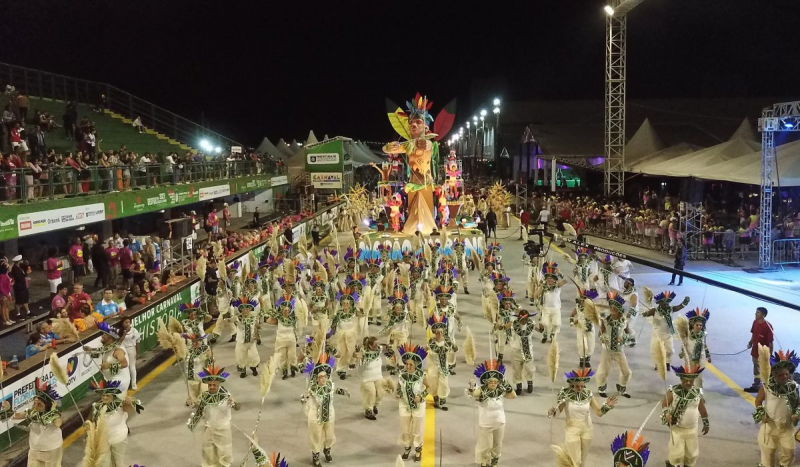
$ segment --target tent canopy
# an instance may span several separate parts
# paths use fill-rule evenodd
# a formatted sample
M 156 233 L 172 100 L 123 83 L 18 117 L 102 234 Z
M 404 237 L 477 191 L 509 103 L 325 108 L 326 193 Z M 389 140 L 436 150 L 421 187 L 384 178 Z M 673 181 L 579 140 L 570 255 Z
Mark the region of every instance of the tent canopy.
M 711 147 L 680 155 L 674 155 L 668 158 L 649 159 L 634 166 L 633 171 L 654 175 L 675 176 L 679 177 L 686 176 L 702 177 L 710 174 L 704 171 L 710 166 L 722 163 L 726 164 L 727 170 L 731 170 L 737 167 L 735 160 L 759 150 L 761 144 L 737 138 Z

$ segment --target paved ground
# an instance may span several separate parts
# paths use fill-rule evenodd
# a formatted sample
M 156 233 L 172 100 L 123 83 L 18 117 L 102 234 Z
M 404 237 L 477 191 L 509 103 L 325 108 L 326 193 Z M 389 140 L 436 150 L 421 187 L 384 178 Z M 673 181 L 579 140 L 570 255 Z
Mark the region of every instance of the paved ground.
M 685 294 L 693 297 L 689 307 L 703 306 L 711 311 L 709 346 L 714 354 L 713 364 L 705 374 L 705 392 L 711 420 L 711 433 L 702 439 L 700 466 L 752 466 L 758 462 L 757 430 L 750 415 L 752 398 L 737 389 L 753 380 L 748 352 L 730 356 L 745 349 L 755 306 L 759 305 L 755 300 L 688 280 L 677 291 L 679 301 Z M 140 384 L 139 396 L 147 408 L 143 414 L 131 417 L 127 462 L 148 465 L 199 465 L 202 432 L 190 433 L 185 425 L 191 411 L 184 406 L 185 386 L 177 367 L 167 366 L 163 372 Z M 534 393 L 506 402 L 507 424 L 502 463 L 506 465 L 554 465 L 550 444 L 563 442 L 564 418 L 548 419 L 546 414 L 564 380 L 560 377 L 551 385 L 543 359 L 548 347 L 535 343 L 536 373 Z M 333 451 L 335 465 L 392 466 L 401 450 L 396 443 L 398 431 L 397 401 L 387 399 L 381 404 L 378 422 L 364 419 L 358 396 L 359 379 L 357 375 L 335 384 L 349 389 L 354 398 L 336 397 L 336 444 Z M 638 428 L 662 396 L 665 385 L 654 372 L 649 353 L 651 327 L 637 317 L 632 326 L 639 337 L 639 345 L 626 351 L 634 374 L 628 388 L 634 398 L 620 400 L 617 408 L 595 423 L 594 440 L 586 467 L 604 467 L 610 464 L 609 444 L 614 436 L 625 430 Z M 473 374 L 459 353 L 457 375 L 451 377 L 450 412 L 428 410 L 425 456 L 421 465 L 461 466 L 472 464 L 477 428 L 477 408 L 463 393 Z M 285 381 L 277 380 L 265 405 L 257 437 L 267 450 L 279 450 L 294 465 L 311 465 L 306 440 L 306 423 L 299 400 L 306 381 L 302 376 Z M 225 385 L 245 408 L 234 414 L 234 424 L 248 432 L 253 429 L 260 399 L 258 383 L 252 376 L 243 380 L 235 376 Z M 481 316 L 479 294 L 458 296 L 459 311 L 476 336 L 479 360 L 488 357 L 488 324 Z M 524 296 L 524 268 L 521 261 L 523 250 L 516 231 L 502 230 L 503 262 L 521 301 Z M 800 336 L 791 330 L 800 327 L 800 313 L 770 306 L 769 320 L 774 324 L 780 347 L 798 349 Z M 664 465 L 669 439 L 668 431 L 660 424 L 658 411 L 643 429 L 647 440 L 652 443 L 650 466 Z M 561 351 L 560 374 L 577 366 L 575 331 L 566 326 L 558 338 Z M 666 287 L 669 275 L 641 265 L 634 270 L 638 286 L 647 285 L 657 293 Z M 214 348 L 218 364 L 234 369 L 233 344 L 221 343 Z M 82 456 L 84 440 L 80 437 L 65 450 L 64 465 L 78 465 Z M 769 293 L 786 293 L 782 285 L 761 282 L 770 276 L 748 276 L 748 283 Z M 247 440 L 234 431 L 234 465 L 240 465 L 247 453 Z M 561 294 L 564 322 L 574 303 L 575 288 L 570 283 Z M 263 362 L 272 354 L 274 333 L 269 329 L 259 350 Z M 555 246 L 548 253 L 567 273 L 573 268 Z M 479 290 L 476 274 L 468 280 L 473 291 Z M 615 384 L 617 376 L 612 370 L 609 382 Z M 668 383 L 677 383 L 675 375 L 668 375 Z M 599 348 L 594 360 L 599 363 Z M 463 332 L 457 338 L 461 345 Z

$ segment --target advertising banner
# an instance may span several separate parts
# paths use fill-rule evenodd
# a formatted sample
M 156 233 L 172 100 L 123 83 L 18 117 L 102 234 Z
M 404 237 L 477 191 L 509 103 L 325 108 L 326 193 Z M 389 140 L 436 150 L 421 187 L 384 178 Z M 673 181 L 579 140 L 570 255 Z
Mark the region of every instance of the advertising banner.
M 93 204 L 84 205 L 20 214 L 17 216 L 18 234 L 20 237 L 52 231 L 65 228 L 76 227 L 85 224 L 99 222 L 105 220 L 105 206 L 102 202 Z
M 166 324 L 170 316 L 180 320 L 179 304 L 184 303 L 188 303 L 192 301 L 192 292 L 191 287 L 185 288 L 170 296 L 141 313 L 133 317 L 133 326 L 141 333 L 140 353 L 144 353 L 153 348 L 157 345 L 157 338 L 156 334 L 158 329 L 159 323 L 163 321 Z
M 223 185 L 219 185 L 208 187 L 204 187 L 199 189 L 199 201 L 204 201 L 210 199 L 214 199 L 220 197 L 229 196 L 231 192 L 230 184 L 225 184 Z
M 343 175 L 342 173 L 326 172 L 320 172 L 316 173 L 310 173 L 311 181 L 314 188 L 321 189 L 342 189 L 342 183 Z
M 340 161 L 340 155 L 337 153 L 320 153 L 316 154 L 307 154 L 307 163 L 311 165 L 338 164 Z
M 273 177 L 272 177 L 270 181 L 270 185 L 272 186 L 276 186 L 288 184 L 288 176 L 284 175 Z

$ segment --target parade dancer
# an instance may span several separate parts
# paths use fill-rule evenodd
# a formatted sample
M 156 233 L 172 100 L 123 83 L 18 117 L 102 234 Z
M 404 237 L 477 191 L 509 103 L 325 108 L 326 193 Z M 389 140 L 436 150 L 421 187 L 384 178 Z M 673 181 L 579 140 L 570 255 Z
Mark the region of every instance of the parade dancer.
M 470 387 L 464 392 L 478 403 L 479 409 L 478 421 L 479 425 L 479 431 L 475 451 L 475 461 L 482 467 L 497 466 L 501 455 L 501 448 L 503 443 L 506 420 L 503 399 L 512 399 L 516 396 L 510 384 L 504 380 L 505 367 L 496 359 L 486 361 L 477 367 L 474 373 L 480 383 L 480 387 L 476 387 L 474 381 L 470 381 Z
M 346 373 L 348 368 L 355 369 L 355 363 L 353 359 L 357 340 L 357 330 L 356 305 L 359 298 L 358 294 L 347 286 L 339 292 L 336 299 L 339 303 L 339 309 L 334 316 L 331 326 L 331 331 L 337 336 L 337 343 L 336 347 L 341 352 L 337 364 L 336 371 L 342 381 L 346 378 Z
M 260 308 L 262 313 L 266 310 L 273 308 L 273 299 L 275 278 L 273 273 L 274 268 L 268 257 L 258 263 L 259 275 L 259 289 L 260 293 L 259 298 Z
M 625 278 L 623 281 L 623 288 L 620 293 L 628 305 L 626 313 L 626 318 L 630 321 L 632 318 L 637 316 L 639 311 L 639 296 L 635 286 L 635 282 L 633 278 Z
M 612 362 L 616 363 L 620 371 L 619 382 L 616 387 L 619 394 L 627 398 L 631 397 L 626 391 L 627 386 L 631 373 L 624 351 L 624 346 L 631 338 L 627 322 L 623 314 L 624 299 L 614 292 L 608 292 L 608 300 L 610 313 L 600 322 L 600 339 L 602 348 L 600 365 L 597 372 L 598 392 L 600 396 L 607 397 L 607 378 Z
M 311 282 L 312 291 L 308 298 L 309 300 L 309 311 L 310 311 L 313 333 L 325 334 L 329 328 L 332 306 L 327 290 L 328 284 L 324 277 L 315 274 Z
M 218 314 L 213 330 L 210 335 L 209 343 L 214 344 L 218 339 L 226 330 L 230 331 L 231 336 L 228 342 L 236 342 L 236 328 L 233 322 L 234 312 L 231 303 L 233 296 L 232 291 L 227 288 L 224 281 L 219 281 L 216 297 L 216 303 Z
M 575 467 L 582 467 L 585 463 L 593 436 L 593 425 L 591 416 L 592 412 L 598 417 L 604 416 L 616 405 L 617 399 L 615 395 L 611 397 L 601 405 L 586 386 L 595 372 L 588 368 L 582 368 L 565 374 L 568 386 L 560 390 L 557 399 L 557 405 L 549 409 L 548 416 L 555 417 L 559 412 L 564 412 L 566 417 L 565 438 L 565 450 Z
M 613 456 L 613 467 L 645 467 L 650 455 L 649 444 L 644 442 L 644 438 L 640 435 L 636 437 L 633 431 L 629 431 L 616 437 L 611 445 L 611 449 Z
M 769 356 L 769 347 L 759 346 L 759 354 L 761 377 L 765 384 L 760 387 L 755 403 L 756 408 L 753 417 L 755 423 L 760 424 L 758 442 L 761 453 L 761 460 L 758 467 L 788 467 L 793 465 L 795 456 L 795 441 L 794 437 L 795 427 L 800 419 L 800 395 L 798 391 L 798 384 L 791 379 L 800 361 L 794 351 L 779 351 Z
M 423 362 L 427 356 L 427 352 L 417 345 L 406 343 L 398 349 L 403 365 L 398 376 L 398 385 L 394 396 L 399 400 L 399 411 L 401 431 L 399 438 L 399 444 L 405 449 L 401 456 L 403 460 L 407 460 L 413 447 L 415 451 L 414 462 L 420 462 L 421 459 L 425 421 L 425 399 L 428 394 L 427 385 L 423 368 Z
M 191 303 L 180 303 L 179 308 L 180 312 L 185 313 L 186 317 L 180 321 L 184 332 L 188 334 L 197 335 L 204 335 L 204 327 L 207 317 L 210 321 L 210 317 L 201 306 L 201 301 L 198 299 Z
M 98 323 L 98 328 L 101 332 L 101 348 L 93 348 L 86 346 L 82 347 L 92 358 L 101 360 L 99 366 L 102 373 L 103 379 L 110 382 L 114 381 L 120 383 L 116 386 L 120 391 L 120 398 L 125 398 L 130 385 L 131 378 L 128 368 L 129 363 L 127 354 L 119 339 L 119 334 L 106 323 Z
M 452 246 L 455 258 L 455 266 L 457 273 L 461 280 L 460 281 L 463 286 L 464 293 L 469 295 L 468 284 L 469 279 L 468 272 L 469 270 L 466 253 L 466 246 L 464 240 L 459 238 L 455 238 Z
M 37 378 L 35 382 L 35 392 L 32 408 L 14 414 L 9 401 L 3 401 L 0 416 L 0 420 L 5 421 L 9 416 L 16 420 L 21 420 L 29 425 L 29 445 L 27 467 L 61 467 L 63 452 L 63 437 L 61 428 L 63 423 L 58 403 L 61 397 L 47 382 Z
M 378 408 L 384 393 L 382 385 L 383 380 L 381 347 L 377 338 L 373 336 L 363 338 L 361 353 L 362 381 L 360 389 L 362 404 L 365 411 L 365 418 L 372 420 L 377 420 Z
M 231 410 L 240 410 L 241 406 L 222 385 L 230 375 L 221 368 L 210 366 L 197 374 L 202 383 L 206 384 L 208 389 L 202 393 L 191 414 L 187 427 L 193 432 L 201 419 L 205 421 L 203 433 L 201 457 L 201 467 L 231 467 L 232 460 Z
M 364 303 L 364 309 L 368 317 L 368 324 L 375 324 L 382 327 L 382 316 L 381 285 L 384 277 L 381 271 L 382 261 L 376 258 L 372 258 L 367 261 L 368 269 L 366 286 L 370 290 L 364 292 L 362 299 L 369 303 Z
M 684 346 L 679 354 L 679 358 L 684 359 L 688 363 L 690 367 L 698 367 L 705 370 L 706 362 L 711 363 L 711 355 L 707 343 L 707 338 L 706 323 L 710 317 L 710 313 L 707 309 L 701 310 L 698 308 L 687 313 L 686 316 L 689 321 L 689 333 L 686 339 L 682 339 Z M 698 373 L 695 384 L 698 388 L 702 388 L 703 377 Z
M 357 259 L 361 252 L 360 248 L 356 254 L 352 247 L 348 247 L 344 255 L 344 259 L 345 263 L 344 270 L 345 276 L 349 276 L 353 274 L 358 271 Z
M 613 257 L 610 255 L 606 255 L 601 258 L 597 258 L 597 262 L 599 263 L 599 273 L 596 273 L 593 278 L 594 286 L 590 288 L 595 288 L 600 294 L 604 296 L 609 292 L 622 289 L 618 285 L 617 279 L 613 269 Z
M 408 296 L 402 293 L 402 285 L 398 284 L 389 300 L 389 313 L 387 326 L 379 333 L 387 336 L 387 349 L 390 354 L 390 360 L 388 364 L 388 368 L 390 375 L 395 375 L 396 370 L 400 365 L 398 354 L 393 350 L 406 343 L 409 335 L 409 326 L 410 328 L 407 305 Z
M 443 316 L 447 318 L 447 322 L 446 333 L 449 341 L 454 343 L 456 340 L 456 322 L 459 329 L 463 326 L 460 315 L 456 309 L 455 305 L 451 301 L 454 292 L 452 287 L 439 285 L 433 292 L 437 300 L 436 306 L 431 315 L 439 317 Z M 447 363 L 451 374 L 455 374 L 455 350 L 450 349 L 447 354 Z
M 247 375 L 247 367 L 251 369 L 253 376 L 258 376 L 257 366 L 261 363 L 256 344 L 258 337 L 258 331 L 259 317 L 254 311 L 258 304 L 257 300 L 251 300 L 245 297 L 240 297 L 230 303 L 238 310 L 239 315 L 234 317 L 234 324 L 237 328 L 235 352 L 235 356 L 240 378 L 245 378 Z
M 395 266 L 390 256 L 391 248 L 387 245 L 381 244 L 376 248 L 379 254 L 380 264 L 380 273 L 383 278 L 381 282 L 381 298 L 386 298 L 391 292 L 392 282 L 389 278 L 390 273 Z
M 542 276 L 541 272 L 543 258 L 539 257 L 533 258 L 527 255 L 523 259 L 523 263 L 527 268 L 527 272 L 526 274 L 527 278 L 526 295 L 531 305 L 536 305 L 535 297 L 537 296 L 537 292 L 541 286 L 542 280 Z
M 355 293 L 357 298 L 354 311 L 355 315 L 356 329 L 356 342 L 368 334 L 368 316 L 371 309 L 371 296 L 367 297 L 364 296 L 367 285 L 367 280 L 363 274 L 356 272 L 350 275 L 345 278 L 346 287 Z
M 508 290 L 496 296 L 500 304 L 496 321 L 493 327 L 494 339 L 499 361 L 502 365 L 505 351 L 505 347 L 510 341 L 512 336 L 511 325 L 512 319 L 519 308 L 514 298 L 514 293 Z
M 416 258 L 411 263 L 409 270 L 409 301 L 408 305 L 412 323 L 415 323 L 420 318 L 424 317 L 425 296 L 423 289 L 424 279 L 423 281 L 424 264 Z
M 576 257 L 577 259 L 575 267 L 573 271 L 574 279 L 579 289 L 587 290 L 593 288 L 593 278 L 598 275 L 597 263 L 592 251 L 587 248 L 581 247 L 576 249 Z
M 670 305 L 671 301 L 675 298 L 676 294 L 671 291 L 664 291 L 653 297 L 658 306 L 643 313 L 644 317 L 652 317 L 652 322 L 653 332 L 651 342 L 651 350 L 655 347 L 662 345 L 666 355 L 666 360 L 668 368 L 674 351 L 674 343 L 673 338 L 675 331 L 672 314 L 681 310 L 689 303 L 690 297 L 686 296 L 680 305 L 674 306 Z
M 521 395 L 523 381 L 527 382 L 527 393 L 533 393 L 533 380 L 535 373 L 532 335 L 536 328 L 536 323 L 532 320 L 533 316 L 526 310 L 520 308 L 515 321 L 505 324 L 512 329 L 511 348 L 511 359 L 516 395 Z
M 567 282 L 559 272 L 557 263 L 550 261 L 544 264 L 542 268 L 542 274 L 544 279 L 540 289 L 540 293 L 539 302 L 541 306 L 540 329 L 543 333 L 542 344 L 548 341 L 553 342 L 560 330 L 561 324 L 561 289 Z
M 576 297 L 576 306 L 570 316 L 570 325 L 576 328 L 577 348 L 580 362 L 579 363 L 579 368 L 591 368 L 591 357 L 595 349 L 596 343 L 595 324 L 585 316 L 585 300 L 593 300 L 598 297 L 598 293 L 592 289 L 586 290 L 578 287 L 578 293 Z
M 458 347 L 449 337 L 447 333 L 448 325 L 448 320 L 447 316 L 434 314 L 428 320 L 428 324 L 434 335 L 429 340 L 426 349 L 428 352 L 433 353 L 433 359 L 434 364 L 428 366 L 427 373 L 428 381 L 431 393 L 433 394 L 434 406 L 444 411 L 447 411 L 446 400 L 450 391 L 448 378 L 451 373 L 448 363 L 448 353 L 457 351 Z
M 301 398 L 308 424 L 308 439 L 309 447 L 312 453 L 312 462 L 315 467 L 320 467 L 320 451 L 324 455 L 326 462 L 332 462 L 331 448 L 335 442 L 334 426 L 335 420 L 335 413 L 333 405 L 333 394 L 351 396 L 346 389 L 336 389 L 330 378 L 335 362 L 334 357 L 324 353 L 319 356 L 316 363 L 308 363 L 304 371 L 310 377 L 306 391 Z
M 126 467 L 125 456 L 127 448 L 129 430 L 127 424 L 128 415 L 135 409 L 139 413 L 143 408 L 139 402 L 131 398 L 123 398 L 123 392 L 118 381 L 92 381 L 90 385 L 93 391 L 101 396 L 101 400 L 92 404 L 90 419 L 96 424 L 101 415 L 104 417 L 106 430 L 105 439 L 108 444 L 108 449 L 100 453 L 100 459 L 97 465 L 111 467 Z
M 297 358 L 296 354 L 297 340 L 297 318 L 295 314 L 295 298 L 288 294 L 279 298 L 276 303 L 276 309 L 269 314 L 267 323 L 277 327 L 274 351 L 278 358 L 278 365 L 281 371 L 283 380 L 286 380 L 291 372 L 291 377 L 295 377 Z
M 197 369 L 206 367 L 212 364 L 213 360 L 210 348 L 205 342 L 206 335 L 200 334 L 185 333 L 181 336 L 190 343 L 185 362 L 185 367 L 187 379 L 188 393 L 186 403 L 186 407 L 196 403 L 202 393 L 206 389 L 197 376 Z
M 702 420 L 702 434 L 706 435 L 709 430 L 709 419 L 703 396 L 702 389 L 695 387 L 694 383 L 704 369 L 698 366 L 682 367 L 673 367 L 673 370 L 680 380 L 680 384 L 672 386 L 668 389 L 662 403 L 661 419 L 663 424 L 669 427 L 670 433 L 667 467 L 694 467 L 699 456 L 698 431 L 698 421 Z

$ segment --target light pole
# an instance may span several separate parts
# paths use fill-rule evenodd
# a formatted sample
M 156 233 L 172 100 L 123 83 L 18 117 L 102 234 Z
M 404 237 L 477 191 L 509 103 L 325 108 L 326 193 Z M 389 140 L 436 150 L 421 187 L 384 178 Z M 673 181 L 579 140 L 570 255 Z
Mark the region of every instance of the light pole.
M 495 125 L 493 133 L 493 157 L 496 168 L 498 163 L 498 142 L 500 127 L 500 98 L 495 98 L 493 102 L 494 107 L 493 112 L 495 116 Z

